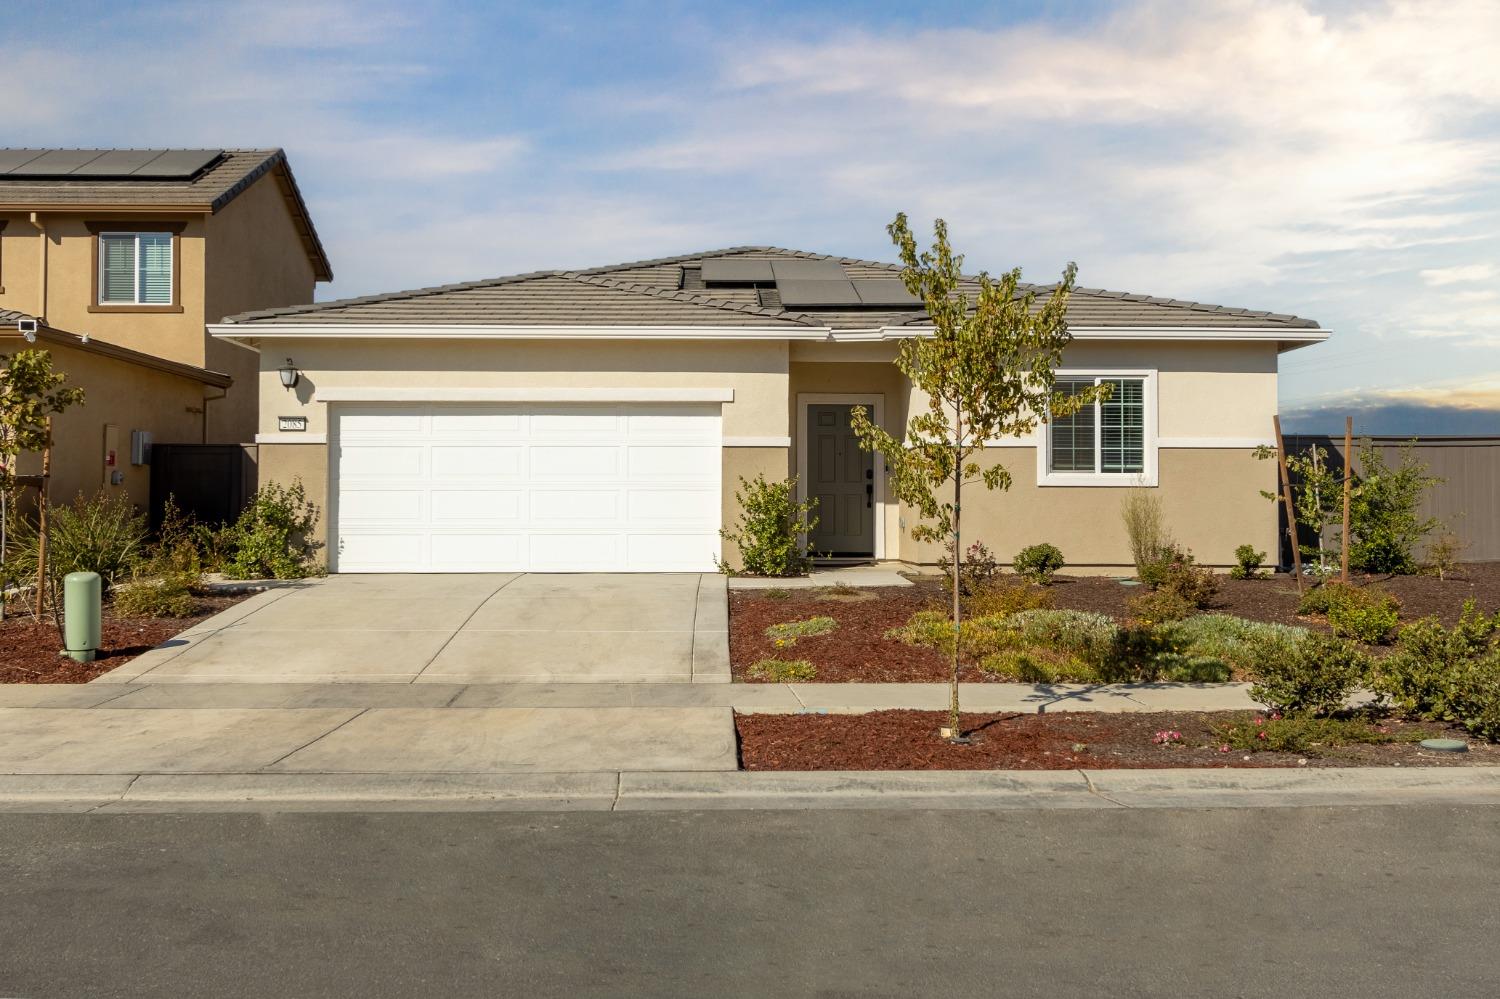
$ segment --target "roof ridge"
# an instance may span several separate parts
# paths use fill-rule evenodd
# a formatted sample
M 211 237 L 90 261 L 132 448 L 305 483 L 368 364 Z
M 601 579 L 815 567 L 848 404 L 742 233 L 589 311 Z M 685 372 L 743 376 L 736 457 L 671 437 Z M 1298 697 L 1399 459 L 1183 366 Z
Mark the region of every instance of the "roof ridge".
M 569 269 L 566 273 L 594 275 L 612 271 L 633 269 L 641 267 L 676 263 L 680 263 L 696 258 L 746 252 L 761 252 L 777 249 L 773 247 L 747 245 L 699 251 L 675 255 L 586 268 Z
M 563 272 L 561 276 L 592 285 L 674 301 L 745 314 L 764 316 L 803 325 L 823 325 L 807 314 L 767 308 L 762 306 L 728 301 L 724 299 L 698 295 L 682 289 L 670 289 L 635 281 L 628 282 L 598 274 L 578 271 Z
M 555 270 L 540 270 L 518 274 L 375 294 L 261 310 L 248 311 L 225 317 L 223 322 L 228 323 L 329 310 L 353 306 L 414 299 L 442 293 L 473 290 L 548 277 L 562 277 L 566 272 Z

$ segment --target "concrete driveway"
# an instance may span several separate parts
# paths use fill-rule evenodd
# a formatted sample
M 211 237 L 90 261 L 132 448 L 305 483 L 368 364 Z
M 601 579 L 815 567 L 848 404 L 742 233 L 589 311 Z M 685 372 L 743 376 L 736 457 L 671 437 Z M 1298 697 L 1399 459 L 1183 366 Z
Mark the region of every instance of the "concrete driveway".
M 260 593 L 94 681 L 100 683 L 252 682 L 529 683 L 729 682 L 726 579 L 716 574 L 455 574 L 451 575 L 347 575 L 287 584 Z

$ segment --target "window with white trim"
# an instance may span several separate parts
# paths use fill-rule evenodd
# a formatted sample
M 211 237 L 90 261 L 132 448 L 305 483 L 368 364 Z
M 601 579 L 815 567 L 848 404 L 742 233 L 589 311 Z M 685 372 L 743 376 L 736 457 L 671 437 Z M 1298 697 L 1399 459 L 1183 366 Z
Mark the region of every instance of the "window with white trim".
M 1077 396 L 1097 385 L 1108 384 L 1113 388 L 1108 399 L 1099 399 L 1071 415 L 1050 420 L 1047 426 L 1048 444 L 1047 472 L 1063 475 L 1071 473 L 1141 475 L 1146 472 L 1146 379 L 1138 377 L 1083 376 L 1058 376 L 1055 392 L 1065 396 Z
M 172 305 L 173 234 L 168 232 L 105 232 L 99 234 L 99 305 Z

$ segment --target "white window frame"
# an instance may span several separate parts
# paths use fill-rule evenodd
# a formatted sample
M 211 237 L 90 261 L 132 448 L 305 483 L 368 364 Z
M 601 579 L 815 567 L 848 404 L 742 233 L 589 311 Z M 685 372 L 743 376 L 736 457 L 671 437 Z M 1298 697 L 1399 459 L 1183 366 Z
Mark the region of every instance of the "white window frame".
M 97 305 L 108 307 L 114 306 L 123 307 L 145 306 L 154 307 L 175 306 L 174 293 L 176 234 L 169 231 L 159 230 L 111 230 L 99 232 L 96 237 L 98 246 Z M 141 302 L 140 237 L 144 235 L 167 236 L 169 299 L 165 302 Z M 133 301 L 106 300 L 106 255 L 103 242 L 110 237 L 131 237 L 134 241 L 134 262 L 132 267 L 133 285 Z
M 1055 472 L 1050 469 L 1050 422 L 1041 424 L 1036 431 L 1037 484 L 1044 487 L 1156 487 L 1158 483 L 1158 436 L 1157 432 L 1158 390 L 1157 369 L 1123 369 L 1102 367 L 1056 369 L 1055 374 L 1059 380 L 1086 378 L 1107 379 L 1126 378 L 1143 380 L 1143 470 L 1139 472 Z M 1095 424 L 1096 456 L 1103 434 Z

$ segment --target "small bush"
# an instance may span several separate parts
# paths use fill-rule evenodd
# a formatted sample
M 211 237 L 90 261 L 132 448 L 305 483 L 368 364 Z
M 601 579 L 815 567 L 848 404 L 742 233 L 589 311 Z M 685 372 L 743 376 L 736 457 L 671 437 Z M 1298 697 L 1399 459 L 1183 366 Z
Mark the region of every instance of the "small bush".
M 780 601 L 789 599 L 792 595 L 790 590 L 778 587 L 765 589 L 760 593 L 764 599 Z
M 815 498 L 799 503 L 796 499 L 796 478 L 771 483 L 759 473 L 752 481 L 741 477 L 736 499 L 741 511 L 738 530 L 720 529 L 721 538 L 738 548 L 745 573 L 759 576 L 786 577 L 806 575 L 811 567 L 811 555 L 801 546 L 804 534 L 813 530 L 818 522 Z M 731 572 L 728 563 L 720 563 L 720 571 Z
M 1010 619 L 997 617 L 964 618 L 961 625 L 963 657 L 965 661 L 978 662 L 986 656 L 1012 648 L 1016 645 L 1015 631 L 1007 625 Z M 943 611 L 925 610 L 914 613 L 905 625 L 887 632 L 886 637 L 912 645 L 932 648 L 951 655 L 953 647 L 954 629 L 951 617 Z
M 1255 662 L 1251 671 L 1255 681 L 1250 690 L 1251 697 L 1273 709 L 1293 715 L 1324 715 L 1340 709 L 1348 697 L 1370 673 L 1370 662 L 1362 652 L 1346 640 L 1317 633 L 1310 633 L 1299 641 L 1290 643 L 1279 640 L 1257 640 Z
M 1205 656 L 1192 656 L 1174 652 L 1160 653 L 1153 659 L 1154 675 L 1150 682 L 1158 681 L 1184 683 L 1223 683 L 1232 679 L 1231 667 L 1221 659 Z
M 1127 610 L 1132 618 L 1145 624 L 1152 624 L 1178 621 L 1189 617 L 1197 612 L 1197 606 L 1174 590 L 1158 589 L 1132 597 L 1127 600 Z
M 1006 621 L 1022 645 L 1052 650 L 1070 655 L 1095 670 L 1104 667 L 1115 653 L 1119 628 L 1110 616 L 1095 613 L 1069 610 L 1031 610 L 1017 613 Z
M 1024 548 L 1014 556 L 1012 565 L 1015 572 L 1037 584 L 1044 585 L 1049 583 L 1052 575 L 1064 567 L 1065 563 L 1064 557 L 1060 549 L 1049 543 L 1041 543 Z
M 809 619 L 775 624 L 766 628 L 766 635 L 779 646 L 793 646 L 799 638 L 811 637 L 828 633 L 837 628 L 837 621 L 833 618 L 825 616 L 817 616 Z
M 129 618 L 175 618 L 190 617 L 196 612 L 197 604 L 187 583 L 178 575 L 152 578 L 141 578 L 118 586 L 115 591 L 113 608 L 116 615 Z
M 1428 734 L 1419 730 L 1402 730 L 1398 734 L 1361 718 L 1257 717 L 1251 720 L 1232 723 L 1215 728 L 1215 736 L 1235 750 L 1243 752 L 1275 751 L 1300 753 L 1321 748 L 1335 748 L 1348 745 L 1419 741 Z
M 1411 574 L 1419 569 L 1412 551 L 1427 534 L 1438 526 L 1437 519 L 1420 517 L 1419 508 L 1428 489 L 1444 480 L 1427 474 L 1426 466 L 1417 458 L 1411 444 L 1401 447 L 1398 467 L 1390 468 L 1381 449 L 1366 438 L 1359 448 L 1359 480 L 1352 493 L 1350 563 L 1356 569 L 1370 573 Z
M 1014 651 L 1003 651 L 986 656 L 979 663 L 979 668 L 989 674 L 1022 683 L 1049 684 L 1065 680 L 1089 679 L 1078 674 L 1081 669 L 1086 673 L 1086 667 L 1072 670 L 1060 670 L 1034 653 Z
M 1161 551 L 1159 561 L 1153 564 L 1148 571 L 1153 578 L 1149 584 L 1156 590 L 1174 593 L 1197 609 L 1207 608 L 1219 590 L 1219 581 L 1211 570 L 1197 566 L 1191 553 L 1174 545 Z
M 1052 607 L 1053 601 L 1051 592 L 1038 586 L 1026 584 L 1018 585 L 997 582 L 978 590 L 965 601 L 965 615 L 977 617 L 1005 617 L 1022 611 Z
M 130 577 L 135 567 L 146 554 L 147 528 L 145 517 L 137 512 L 126 494 L 110 496 L 101 493 L 90 498 L 80 494 L 70 505 L 49 506 L 47 541 L 47 577 L 56 586 L 70 572 L 91 571 L 101 575 L 106 589 Z M 8 567 L 24 579 L 35 579 L 39 547 L 37 524 L 29 519 L 13 517 L 7 555 Z
M 1453 678 L 1449 709 L 1450 719 L 1461 724 L 1472 734 L 1492 742 L 1500 742 L 1500 651 L 1493 651 L 1487 656 L 1465 662 Z
M 1465 683 L 1476 683 L 1482 689 L 1485 682 L 1484 671 L 1473 672 L 1471 664 L 1500 654 L 1500 612 L 1489 616 L 1480 611 L 1472 599 L 1465 603 L 1458 623 L 1451 629 L 1444 628 L 1436 618 L 1423 618 L 1403 628 L 1397 638 L 1395 651 L 1377 663 L 1372 681 L 1373 688 L 1387 697 L 1398 710 L 1415 717 L 1433 720 L 1462 721 L 1458 701 L 1463 699 Z
M 987 546 L 980 542 L 974 542 L 966 550 L 959 566 L 961 595 L 969 596 L 997 582 L 1001 574 L 999 564 Z M 943 576 L 945 589 L 951 592 L 953 584 L 954 547 L 951 538 L 944 546 Z
M 1457 569 L 1463 554 L 1470 545 L 1451 531 L 1445 531 L 1429 544 L 1424 570 L 1442 580 Z
M 766 658 L 753 663 L 748 669 L 749 675 L 758 679 L 776 682 L 805 682 L 815 680 L 817 673 L 816 665 L 807 660 L 785 660 L 773 658 Z
M 1399 614 L 1399 601 L 1392 595 L 1371 587 L 1360 587 L 1331 581 L 1318 588 L 1323 593 L 1318 602 L 1326 606 L 1325 615 L 1335 635 L 1353 639 L 1369 644 L 1378 644 L 1387 640 L 1397 625 Z M 1304 607 L 1309 602 L 1304 598 Z
M 308 500 L 301 480 L 295 480 L 289 488 L 274 482 L 262 487 L 255 493 L 237 521 L 225 530 L 225 546 L 230 554 L 224 568 L 225 574 L 234 579 L 274 578 L 279 579 L 296 579 L 318 574 L 320 568 L 315 559 L 319 545 L 310 538 L 319 517 L 319 508 Z
M 1174 647 L 1184 655 L 1221 661 L 1237 669 L 1248 672 L 1254 664 L 1258 644 L 1268 642 L 1295 644 L 1308 634 L 1307 629 L 1250 620 L 1224 614 L 1211 613 L 1196 615 L 1160 627 Z
M 1240 580 L 1256 579 L 1262 577 L 1261 568 L 1267 553 L 1257 550 L 1251 544 L 1242 544 L 1237 547 L 1234 553 L 1237 564 L 1231 569 L 1230 574 L 1232 578 Z
M 1172 539 L 1166 528 L 1160 497 L 1149 489 L 1131 489 L 1122 502 L 1121 512 L 1138 577 L 1149 585 L 1146 575 L 1163 550 L 1172 546 Z
M 1303 616 L 1326 616 L 1335 596 L 1335 589 L 1339 584 L 1330 582 L 1309 589 L 1304 593 L 1299 603 L 1296 614 Z

